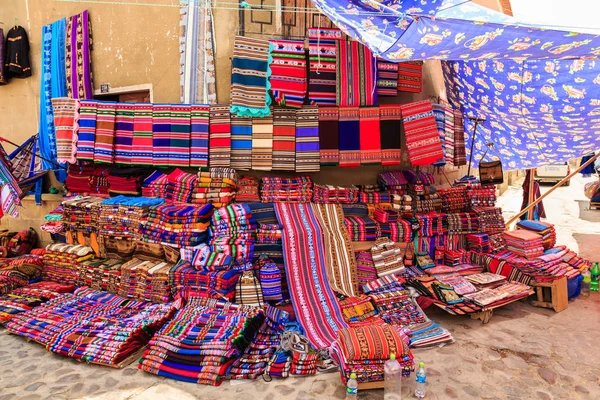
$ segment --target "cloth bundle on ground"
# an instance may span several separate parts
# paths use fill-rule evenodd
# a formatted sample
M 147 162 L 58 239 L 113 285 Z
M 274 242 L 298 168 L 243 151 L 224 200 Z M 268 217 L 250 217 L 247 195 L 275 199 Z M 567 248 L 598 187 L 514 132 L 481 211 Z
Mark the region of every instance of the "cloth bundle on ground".
M 15 289 L 8 293 L 0 296 L 0 324 L 5 324 L 17 315 L 33 309 L 48 301 L 57 297 L 64 293 L 69 293 L 75 290 L 75 286 L 71 285 L 64 285 L 53 282 L 44 281 L 29 284 L 26 286 Z
M 148 220 L 143 222 L 140 226 L 140 232 L 142 240 L 151 243 L 157 243 L 179 247 L 194 247 L 206 242 L 208 238 L 208 229 L 210 225 L 210 220 L 214 211 L 214 207 L 210 204 L 200 206 L 185 204 L 169 204 L 149 207 Z
M 1 259 L 0 268 L 0 294 L 6 294 L 19 287 L 25 286 L 31 281 L 39 280 L 42 275 L 43 265 L 43 261 L 41 255 L 26 255 L 15 258 L 5 259 Z
M 60 243 L 54 243 L 46 246 L 45 253 L 43 254 L 44 266 L 42 277 L 46 280 L 67 284 L 76 284 L 81 266 L 81 263 L 94 258 L 94 250 L 90 247 L 79 245 L 72 245 Z
M 292 178 L 268 177 L 262 177 L 261 194 L 261 201 L 266 203 L 271 202 L 289 202 L 300 203 L 311 202 L 313 195 L 313 182 L 309 176 L 299 176 Z
M 154 303 L 165 303 L 171 300 L 171 288 L 169 284 L 169 273 L 173 265 L 163 261 L 150 261 L 133 258 L 121 266 L 121 282 L 119 295 L 141 301 L 150 301 Z
M 240 357 L 256 336 L 265 318 L 263 309 L 248 307 L 202 298 L 190 298 L 182 309 L 153 337 L 138 366 L 142 370 L 157 375 L 187 382 L 220 386 L 236 359 Z
M 114 295 L 87 288 L 79 288 L 72 294 L 63 294 L 27 312 L 17 315 L 6 326 L 10 332 L 36 341 L 46 346 L 49 351 L 89 362 L 114 366 L 143 347 L 157 330 L 170 318 L 174 310 L 171 304 L 152 304 L 130 300 Z
M 238 188 L 238 176 L 234 169 L 222 167 L 218 168 L 210 168 L 209 171 L 198 171 L 196 183 L 193 189 L 190 202 L 197 204 L 205 204 L 210 203 L 217 207 L 226 206 L 235 200 L 236 192 Z
M 547 250 L 555 247 L 556 243 L 556 231 L 553 224 L 547 222 L 526 220 L 522 220 L 517 223 L 517 228 L 527 230 L 534 232 L 538 234 L 542 237 L 543 245 L 544 249 Z
M 359 383 L 384 381 L 384 365 L 393 353 L 401 366 L 403 375 L 407 377 L 414 368 L 413 356 L 403 338 L 408 341 L 406 333 L 400 334 L 395 326 L 384 324 L 379 325 L 353 327 L 342 329 L 337 332 L 337 338 L 332 347 L 333 356 L 340 366 L 342 381 L 346 382 L 350 377 L 350 373 L 355 373 Z
M 354 185 L 345 187 L 343 186 L 323 185 L 315 184 L 313 191 L 313 203 L 323 203 L 346 204 L 356 203 L 358 200 L 358 188 Z

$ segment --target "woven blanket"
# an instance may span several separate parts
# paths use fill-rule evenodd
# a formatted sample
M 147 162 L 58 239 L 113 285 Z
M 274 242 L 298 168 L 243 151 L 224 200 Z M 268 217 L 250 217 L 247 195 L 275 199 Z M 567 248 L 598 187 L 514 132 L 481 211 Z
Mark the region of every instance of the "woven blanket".
M 230 166 L 237 170 L 247 170 L 251 169 L 252 149 L 252 122 L 250 118 L 240 117 L 234 114 L 231 114 L 231 157 Z
M 397 87 L 398 91 L 407 92 L 420 93 L 422 89 L 422 61 L 412 61 L 410 62 L 398 63 L 398 85 Z
M 116 103 L 115 130 L 114 148 L 115 152 L 114 162 L 120 164 L 131 164 L 131 157 L 133 137 L 134 111 L 135 105 L 130 103 Z
M 231 121 L 230 117 L 229 106 L 225 105 L 210 105 L 209 134 L 209 165 L 212 167 L 230 167 L 231 145 Z M 194 127 L 194 120 L 192 115 L 192 130 Z M 192 155 L 191 166 L 194 158 L 192 151 Z M 191 106 L 193 110 L 197 106 Z
M 273 117 L 256 118 L 252 118 L 252 169 L 257 170 L 270 171 L 272 168 L 273 144 Z
M 377 96 L 387 96 L 396 97 L 398 93 L 398 64 L 381 59 L 377 59 Z
M 309 78 L 308 97 L 312 105 L 327 106 L 336 106 L 337 47 L 336 43 L 342 39 L 342 32 L 338 29 L 328 29 L 308 28 L 309 48 Z
M 304 101 L 307 91 L 307 77 L 305 47 L 303 40 L 294 40 L 270 39 L 269 41 L 273 47 L 272 53 L 271 74 L 269 81 L 275 102 L 279 105 L 289 107 L 300 108 Z
M 455 143 L 454 132 L 455 129 L 454 124 L 454 113 L 453 109 L 446 105 L 444 106 L 445 120 L 445 150 L 446 148 L 445 157 L 447 162 L 453 165 L 455 161 L 454 156 L 455 149 L 454 148 L 454 141 Z
M 77 145 L 76 158 L 79 160 L 93 161 L 94 157 L 94 151 L 96 131 L 96 125 L 97 103 L 96 101 L 86 100 L 80 100 L 79 117 L 79 128 L 77 140 Z
M 200 157 L 199 166 L 208 166 L 208 106 L 204 107 L 201 114 L 204 118 L 199 129 L 203 132 L 199 135 L 196 130 L 196 139 L 200 136 L 203 138 L 192 145 L 191 140 L 191 106 L 183 104 L 174 104 L 171 108 L 171 127 L 169 138 L 169 147 L 168 164 L 172 166 L 190 166 L 190 146 L 194 151 L 196 158 Z
M 268 78 L 270 74 L 270 69 L 269 65 L 271 57 L 270 50 L 271 45 L 268 41 L 264 40 L 239 36 L 235 37 L 232 63 L 231 106 L 230 111 L 238 116 L 255 117 L 264 117 L 270 115 L 270 107 L 271 100 L 267 93 L 269 89 Z
M 96 128 L 94 150 L 94 161 L 97 163 L 113 163 L 114 159 L 114 151 L 113 147 L 114 143 L 115 116 L 117 103 L 113 102 L 98 102 L 96 122 Z
M 339 165 L 342 167 L 359 167 L 361 162 L 360 147 L 360 125 L 359 118 L 360 116 L 358 107 L 343 107 L 339 109 L 339 154 L 340 160 Z
M 319 115 L 318 108 L 313 106 L 306 106 L 296 111 L 296 157 L 295 168 L 296 172 L 318 172 L 320 168 L 319 135 L 319 125 L 318 121 Z
M 335 166 L 339 164 L 339 113 L 339 109 L 335 107 L 319 108 L 319 127 L 320 149 L 320 162 L 321 166 Z
M 442 104 L 432 103 L 433 114 L 435 119 L 436 125 L 440 139 L 442 150 L 443 155 L 441 159 L 437 160 L 432 164 L 435 166 L 444 166 L 446 163 L 446 159 L 445 157 L 446 153 L 446 149 L 445 145 L 446 141 L 445 136 L 446 127 L 445 118 L 445 108 Z
M 421 101 L 402 105 L 401 107 L 409 160 L 413 166 L 422 165 L 429 165 L 440 159 L 443 155 L 439 135 L 430 101 Z
M 52 101 L 56 139 L 57 161 L 60 163 L 69 163 L 73 164 L 77 161 L 75 156 L 78 137 L 77 137 L 79 114 L 79 101 L 74 99 L 64 98 L 54 98 Z
M 66 81 L 67 85 L 68 97 L 76 99 L 93 99 L 93 84 L 91 62 L 91 52 L 93 43 L 92 38 L 92 29 L 88 11 L 85 10 L 81 13 L 67 18 L 66 23 L 65 56 Z
M 133 123 L 133 133 L 131 159 L 131 164 L 136 165 L 151 165 L 153 161 L 152 155 L 153 153 L 153 108 L 152 104 L 146 103 L 136 103 L 134 108 Z
M 401 138 L 402 134 L 401 111 L 400 105 L 387 105 L 379 105 L 380 117 L 381 154 L 381 162 L 383 166 L 400 165 L 401 151 Z
M 170 146 L 171 118 L 171 105 L 165 104 L 153 104 L 153 136 L 152 134 L 153 142 L 153 165 L 158 166 L 168 166 Z
M 301 323 L 306 335 L 313 346 L 318 349 L 329 347 L 335 339 L 337 330 L 347 327 L 342 315 L 334 293 L 328 283 L 326 275 L 326 261 L 321 227 L 310 205 L 306 204 L 291 204 L 277 203 L 275 208 L 279 224 L 283 226 L 284 255 L 286 275 L 296 319 Z
M 324 237 L 324 245 L 325 255 L 327 260 L 326 264 L 327 274 L 329 284 L 334 291 L 345 296 L 355 296 L 358 292 L 356 264 L 349 236 L 344 224 L 344 214 L 342 208 L 339 204 L 312 204 L 313 211 L 323 231 Z
M 273 137 L 272 170 L 282 170 L 295 171 L 296 121 L 296 111 L 277 107 L 273 108 Z
M 454 166 L 461 166 L 466 165 L 466 151 L 465 144 L 464 121 L 463 116 L 461 110 L 454 110 Z
M 359 108 L 360 152 L 361 165 L 366 165 L 381 164 L 381 149 L 380 126 L 380 113 L 378 105 L 373 107 L 363 107 Z
M 183 125 L 181 126 L 182 130 L 181 134 L 182 140 L 187 139 L 187 143 L 191 146 L 188 152 L 188 165 L 194 167 L 207 167 L 209 155 L 209 105 L 192 105 L 191 110 L 187 111 L 189 114 L 191 127 Z M 173 139 L 172 137 L 171 141 L 174 145 Z M 186 131 L 188 133 L 186 138 Z
M 377 67 L 375 58 L 369 49 L 361 43 L 347 37 L 336 43 L 338 56 L 336 76 L 337 88 L 337 103 L 340 107 L 349 106 L 369 106 L 377 103 L 376 81 Z

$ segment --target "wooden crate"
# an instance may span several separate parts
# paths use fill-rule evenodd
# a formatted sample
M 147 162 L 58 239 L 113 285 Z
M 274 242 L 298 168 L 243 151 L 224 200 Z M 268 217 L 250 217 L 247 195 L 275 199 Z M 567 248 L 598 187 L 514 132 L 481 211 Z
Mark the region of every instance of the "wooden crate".
M 529 284 L 536 290 L 537 300 L 532 300 L 532 305 L 539 307 L 554 309 L 555 312 L 560 312 L 568 308 L 568 295 L 567 278 L 563 277 L 559 279 L 549 282 L 540 283 L 534 281 Z
M 594 202 L 590 201 L 590 205 L 589 208 L 590 210 L 595 209 L 600 209 L 600 202 Z

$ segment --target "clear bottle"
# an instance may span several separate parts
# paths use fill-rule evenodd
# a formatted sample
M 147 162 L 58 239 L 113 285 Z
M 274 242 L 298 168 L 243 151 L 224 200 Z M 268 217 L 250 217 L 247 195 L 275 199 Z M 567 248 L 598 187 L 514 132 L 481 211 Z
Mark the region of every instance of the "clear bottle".
M 350 378 L 347 382 L 346 391 L 346 396 L 345 400 L 357 400 L 358 396 L 358 383 L 356 379 L 356 375 L 355 373 L 351 373 Z
M 581 284 L 581 295 L 584 296 L 589 297 L 590 295 L 591 275 L 590 271 L 586 269 L 582 274 L 583 278 L 583 280 Z
M 423 362 L 420 362 L 418 372 L 417 370 L 416 377 L 416 382 L 415 397 L 419 398 L 420 399 L 425 398 L 426 394 L 426 375 Z
M 384 369 L 384 400 L 401 400 L 402 368 L 396 358 L 395 354 L 391 354 L 390 359 L 385 362 Z

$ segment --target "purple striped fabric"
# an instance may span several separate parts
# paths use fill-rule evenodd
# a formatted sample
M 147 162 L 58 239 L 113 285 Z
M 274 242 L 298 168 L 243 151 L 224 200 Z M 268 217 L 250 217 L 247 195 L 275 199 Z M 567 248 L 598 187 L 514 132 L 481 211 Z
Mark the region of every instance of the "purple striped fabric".
M 319 140 L 318 107 L 312 106 L 306 106 L 296 111 L 296 172 L 318 172 L 320 169 L 320 147 Z
M 191 105 L 191 147 L 190 166 L 195 167 L 208 167 L 209 132 L 209 119 L 210 105 Z

